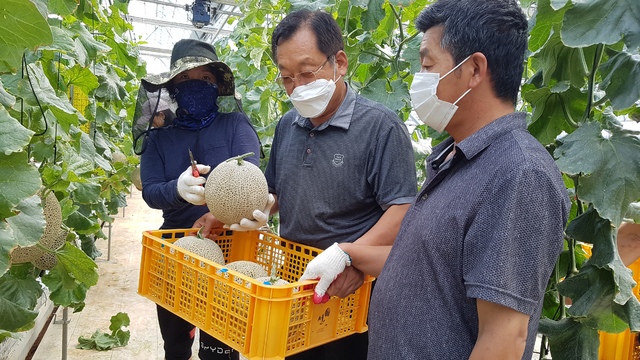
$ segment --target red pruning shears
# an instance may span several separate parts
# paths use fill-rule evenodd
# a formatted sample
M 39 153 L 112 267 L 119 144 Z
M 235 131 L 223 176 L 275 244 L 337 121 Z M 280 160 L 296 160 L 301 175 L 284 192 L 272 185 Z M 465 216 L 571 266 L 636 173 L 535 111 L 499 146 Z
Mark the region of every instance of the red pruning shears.
M 190 149 L 188 149 L 191 165 L 192 169 L 192 173 L 193 177 L 199 177 L 200 175 L 198 169 L 196 165 L 196 161 L 195 161 L 192 153 Z

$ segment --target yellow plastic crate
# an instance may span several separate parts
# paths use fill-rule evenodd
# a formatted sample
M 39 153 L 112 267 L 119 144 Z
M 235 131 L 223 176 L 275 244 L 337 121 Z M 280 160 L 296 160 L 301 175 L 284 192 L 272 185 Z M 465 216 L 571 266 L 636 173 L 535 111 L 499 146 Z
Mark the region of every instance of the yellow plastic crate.
M 599 335 L 600 342 L 599 353 L 599 360 L 634 360 L 640 358 L 640 352 L 637 333 L 633 333 L 627 328 L 626 330 L 618 334 L 614 334 L 601 331 Z M 633 272 L 633 278 L 637 284 L 633 289 L 633 292 L 636 297 L 640 299 L 640 258 L 627 267 Z
M 219 229 L 215 242 L 221 247 L 227 263 L 238 260 L 248 260 L 261 264 L 270 275 L 274 267 L 276 274 L 291 284 L 275 286 L 262 283 L 177 247 L 172 244 L 175 240 L 197 229 L 180 229 L 149 231 L 143 232 L 140 274 L 138 293 L 160 305 L 235 349 L 249 359 L 280 359 L 352 334 L 365 332 L 368 328 L 366 322 L 373 278 L 368 276 L 361 288 L 347 298 L 341 299 L 335 297 L 324 304 L 313 304 L 313 288 L 317 281 L 297 282 L 307 265 L 321 250 L 290 241 L 270 233 L 260 231 L 238 232 Z
M 640 358 L 640 344 L 638 344 L 638 338 L 637 333 L 632 333 L 628 327 L 625 331 L 616 334 L 599 331 L 599 340 L 600 342 L 598 360 L 634 360 Z M 633 272 L 633 278 L 636 283 L 632 293 L 640 300 L 640 258 L 627 267 Z M 582 244 L 582 248 L 586 253 L 589 258 L 592 253 L 592 244 Z

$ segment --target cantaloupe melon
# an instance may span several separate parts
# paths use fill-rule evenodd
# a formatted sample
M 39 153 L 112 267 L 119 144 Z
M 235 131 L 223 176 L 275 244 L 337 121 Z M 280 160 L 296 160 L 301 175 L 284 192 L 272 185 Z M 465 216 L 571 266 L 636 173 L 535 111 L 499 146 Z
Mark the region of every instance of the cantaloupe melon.
M 60 204 L 52 190 L 43 198 L 42 189 L 39 193 L 42 202 L 42 206 L 46 223 L 43 235 L 39 241 L 40 244 L 51 250 L 56 250 L 64 244 L 64 239 L 66 236 L 66 231 L 61 241 L 61 233 L 63 232 L 62 225 L 62 212 Z
M 289 284 L 289 282 L 285 280 L 280 278 L 264 277 L 259 277 L 254 280 L 256 280 L 266 285 L 284 285 Z
M 64 245 L 68 232 L 62 228 L 62 212 L 60 204 L 53 191 L 48 192 L 44 197 L 44 189 L 41 189 L 38 194 L 41 200 L 45 221 L 45 228 L 43 234 L 39 240 L 39 245 L 53 251 L 57 250 Z M 55 259 L 55 254 L 51 254 L 35 245 L 24 247 L 17 247 L 13 249 L 10 255 L 10 263 L 14 264 L 30 262 L 37 266 L 35 262 L 44 257 L 50 260 L 52 255 Z M 47 262 L 41 262 L 38 264 L 51 264 L 52 260 Z M 39 267 L 43 270 L 48 268 Z
M 249 261 L 239 260 L 226 264 L 226 269 L 233 270 L 252 278 L 255 279 L 263 277 L 268 277 L 267 271 L 259 264 Z
M 142 191 L 142 185 L 140 172 L 140 168 L 138 167 L 136 167 L 131 173 L 131 180 L 133 184 L 136 188 L 137 190 Z
M 241 156 L 231 158 L 217 165 L 209 174 L 204 191 L 207 206 L 216 219 L 227 225 L 239 223 L 242 218 L 253 219 L 253 210 L 262 210 L 266 207 L 269 194 L 266 179 L 260 168 L 253 164 L 243 159 L 254 154 L 250 153 Z
M 215 263 L 223 265 L 225 264 L 224 255 L 220 247 L 213 241 L 209 239 L 204 239 L 197 236 L 185 236 L 175 241 L 173 244 L 174 245 L 188 251 L 205 258 Z
M 112 153 L 112 159 L 114 163 L 118 163 L 118 162 L 122 163 L 126 163 L 127 162 L 127 158 L 126 155 L 119 151 L 116 151 Z

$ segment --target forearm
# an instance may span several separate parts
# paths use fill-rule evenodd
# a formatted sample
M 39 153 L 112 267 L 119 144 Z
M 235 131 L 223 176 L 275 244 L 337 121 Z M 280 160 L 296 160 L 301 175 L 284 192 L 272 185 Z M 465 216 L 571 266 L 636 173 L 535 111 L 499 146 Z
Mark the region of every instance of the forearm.
M 410 204 L 403 204 L 399 205 L 393 205 L 389 207 L 375 225 L 361 237 L 354 242 L 355 244 L 364 245 L 383 246 L 392 245 L 397 235 L 403 218 L 409 208 Z
M 389 254 L 391 249 L 391 245 L 380 245 L 376 246 L 372 245 L 363 245 L 352 243 L 342 243 L 338 245 L 351 257 L 352 262 L 352 266 L 358 269 L 368 275 L 376 277 L 379 275 Z
M 494 303 L 478 299 L 476 301 L 479 322 L 478 333 L 478 338 L 470 356 L 468 360 L 487 360 L 492 359 L 519 360 L 522 358 L 526 345 L 528 330 L 529 315 L 522 313 L 510 308 Z

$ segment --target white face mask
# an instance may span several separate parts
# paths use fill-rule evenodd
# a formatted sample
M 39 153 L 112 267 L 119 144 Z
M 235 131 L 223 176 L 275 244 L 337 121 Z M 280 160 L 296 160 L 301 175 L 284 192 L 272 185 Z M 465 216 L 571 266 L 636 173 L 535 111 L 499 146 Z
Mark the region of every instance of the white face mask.
M 419 118 L 427 125 L 439 132 L 443 132 L 458 108 L 456 105 L 471 89 L 469 89 L 456 100 L 453 104 L 439 99 L 436 94 L 439 81 L 451 73 L 469 59 L 470 55 L 444 75 L 441 78 L 438 73 L 419 72 L 414 75 L 413 81 L 409 90 L 412 104 Z
M 309 84 L 302 85 L 295 88 L 289 98 L 301 116 L 308 118 L 314 118 L 320 116 L 326 109 L 336 89 L 335 81 L 324 79 L 317 79 L 317 80 Z

